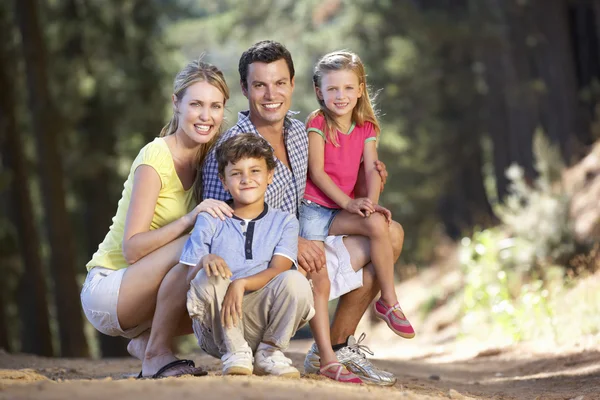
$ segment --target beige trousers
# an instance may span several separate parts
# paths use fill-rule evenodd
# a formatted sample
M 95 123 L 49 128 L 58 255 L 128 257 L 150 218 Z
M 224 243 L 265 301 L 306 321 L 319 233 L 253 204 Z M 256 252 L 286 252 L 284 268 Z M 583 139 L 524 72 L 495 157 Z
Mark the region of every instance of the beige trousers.
M 259 290 L 244 295 L 243 302 L 243 322 L 236 327 L 225 329 L 221 324 L 221 306 L 228 287 L 231 281 L 220 277 L 208 277 L 202 269 L 192 281 L 187 296 L 187 309 L 193 321 L 193 329 L 199 345 L 205 352 L 220 359 L 224 354 L 235 352 L 250 347 L 254 353 L 260 342 L 271 342 L 284 351 L 288 346 L 291 338 L 299 328 L 308 322 L 314 314 L 313 295 L 308 281 L 302 274 L 295 270 L 286 271 L 278 275 Z

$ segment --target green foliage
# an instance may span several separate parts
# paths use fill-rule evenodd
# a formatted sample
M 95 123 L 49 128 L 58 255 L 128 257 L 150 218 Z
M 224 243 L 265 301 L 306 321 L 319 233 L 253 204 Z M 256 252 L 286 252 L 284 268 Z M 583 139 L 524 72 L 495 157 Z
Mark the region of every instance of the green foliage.
M 539 175 L 531 187 L 525 180 L 523 169 L 514 163 L 505 173 L 511 182 L 509 188 L 510 193 L 503 204 L 497 206 L 496 213 L 513 236 L 523 243 L 520 256 L 527 265 L 542 267 L 547 264 L 556 262 L 565 264 L 575 251 L 575 242 L 569 219 L 569 211 L 570 197 L 563 189 L 560 179 L 561 173 L 564 168 L 561 157 L 556 148 L 552 146 L 542 132 L 538 130 L 535 135 L 534 142 L 535 167 Z
M 493 330 L 517 340 L 527 339 L 535 336 L 535 332 L 548 326 L 553 327 L 553 313 L 549 301 L 564 285 L 565 267 L 575 251 L 574 241 L 568 218 L 569 197 L 560 186 L 560 173 L 564 167 L 557 151 L 548 141 L 542 132 L 537 131 L 534 142 L 535 163 L 539 176 L 531 186 L 525 181 L 522 168 L 516 165 L 511 166 L 507 172 L 510 182 L 510 194 L 503 205 L 498 205 L 496 212 L 504 225 L 474 233 L 473 238 L 464 238 L 461 243 L 460 261 L 465 274 L 465 283 L 463 305 L 464 316 L 463 323 L 465 331 L 476 331 L 481 324 L 491 325 Z

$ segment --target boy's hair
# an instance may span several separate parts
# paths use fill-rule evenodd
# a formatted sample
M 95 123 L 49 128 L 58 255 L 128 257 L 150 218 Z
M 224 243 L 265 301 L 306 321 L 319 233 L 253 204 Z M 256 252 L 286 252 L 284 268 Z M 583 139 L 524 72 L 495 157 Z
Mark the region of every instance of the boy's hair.
M 348 70 L 353 72 L 357 75 L 359 83 L 365 86 L 362 94 L 352 112 L 352 122 L 359 126 L 363 125 L 367 121 L 373 124 L 377 137 L 380 132 L 380 126 L 377 119 L 377 113 L 373 105 L 373 101 L 369 93 L 364 65 L 358 55 L 352 52 L 343 50 L 334 52 L 324 55 L 317 63 L 314 68 L 313 81 L 315 88 L 321 88 L 322 79 L 327 73 L 335 71 Z M 306 122 L 309 122 L 320 114 L 324 115 L 326 123 L 326 140 L 331 142 L 335 147 L 339 146 L 337 138 L 337 130 L 341 129 L 335 121 L 333 113 L 326 107 L 324 101 L 317 97 L 320 108 L 309 115 Z
M 272 171 L 276 168 L 276 164 L 273 149 L 265 139 L 253 133 L 242 133 L 226 139 L 216 150 L 216 158 L 218 165 L 218 173 L 222 178 L 226 167 L 229 163 L 234 164 L 242 159 L 246 158 L 265 159 L 268 171 Z
M 283 59 L 286 61 L 290 75 L 290 79 L 294 78 L 295 73 L 293 61 L 290 52 L 280 43 L 269 40 L 264 40 L 256 43 L 248 49 L 241 55 L 238 68 L 240 76 L 240 81 L 244 89 L 248 90 L 248 85 L 247 81 L 249 65 L 255 62 L 271 63 Z

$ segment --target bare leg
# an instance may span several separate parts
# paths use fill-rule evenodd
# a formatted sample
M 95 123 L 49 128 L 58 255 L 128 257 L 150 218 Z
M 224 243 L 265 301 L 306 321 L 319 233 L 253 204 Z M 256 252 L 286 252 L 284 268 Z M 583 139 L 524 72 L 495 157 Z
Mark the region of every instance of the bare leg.
M 171 350 L 171 341 L 174 336 L 191 333 L 191 321 L 187 315 L 185 304 L 187 289 L 182 289 L 186 286 L 188 268 L 177 268 L 179 258 L 188 236 L 184 236 L 153 252 L 127 268 L 122 280 L 117 307 L 117 313 L 121 327 L 125 330 L 139 325 L 152 319 L 153 328 L 132 340 L 128 349 L 133 356 L 142 359 L 144 375 L 152 375 L 165 364 L 176 359 Z M 186 366 L 168 371 L 166 375 L 186 372 Z M 149 349 L 151 357 L 143 356 Z M 152 362 L 146 362 L 145 358 L 150 358 Z M 160 354 L 164 358 L 154 357 Z
M 355 234 L 366 236 L 370 239 L 370 255 L 381 291 L 381 297 L 384 302 L 390 306 L 397 303 L 397 297 L 395 292 L 394 277 L 394 264 L 392 244 L 391 243 L 388 224 L 384 216 L 379 213 L 375 213 L 366 218 L 342 210 L 334 219 L 331 225 L 330 232 L 331 235 L 349 234 Z
M 127 268 L 120 285 L 117 309 L 117 313 L 120 325 L 125 330 L 137 326 L 152 319 L 154 314 L 158 292 L 164 278 L 173 267 L 178 264 L 180 255 L 187 238 L 184 236 L 158 249 Z
M 353 291 L 342 296 L 338 303 L 331 327 L 331 336 L 332 344 L 341 344 L 345 342 L 348 336 L 354 335 L 357 327 L 363 315 L 379 291 L 379 287 L 377 283 L 372 265 L 369 261 L 370 257 L 370 248 L 368 238 L 360 236 L 351 236 L 344 239 L 344 243 L 349 252 L 353 269 L 357 271 L 362 268 L 363 272 L 363 286 Z M 390 227 L 390 237 L 394 253 L 394 261 L 398 259 L 401 253 L 404 240 L 404 231 L 401 225 L 397 222 L 393 221 Z
M 178 264 L 165 276 L 158 292 L 157 302 L 149 338 L 144 357 L 142 367 L 144 376 L 154 375 L 163 366 L 177 359 L 173 353 L 171 347 L 173 338 L 178 335 L 193 333 L 191 322 L 186 307 L 186 297 L 189 286 L 188 274 L 190 267 L 183 264 Z M 190 367 L 184 366 L 180 368 L 175 368 L 166 372 L 165 376 L 174 375 L 192 371 Z
M 309 322 L 312 334 L 318 347 L 322 366 L 337 361 L 337 359 L 331 345 L 329 322 L 328 304 L 330 292 L 330 282 L 327 269 L 324 268 L 317 272 L 308 275 L 313 284 L 315 315 Z M 316 242 L 323 251 L 324 247 L 323 242 Z

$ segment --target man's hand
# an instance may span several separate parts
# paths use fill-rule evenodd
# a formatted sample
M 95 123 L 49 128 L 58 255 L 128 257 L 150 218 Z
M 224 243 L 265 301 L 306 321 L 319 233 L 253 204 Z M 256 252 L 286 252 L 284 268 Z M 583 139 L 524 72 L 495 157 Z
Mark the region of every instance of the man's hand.
M 220 257 L 214 254 L 208 254 L 200 260 L 199 264 L 205 271 L 208 276 L 220 276 L 224 279 L 231 278 L 232 274 L 228 266 L 224 260 Z
M 245 284 L 244 279 L 237 279 L 230 284 L 228 288 L 222 304 L 221 321 L 223 327 L 228 328 L 237 327 L 238 323 L 241 324 L 243 312 L 242 311 L 242 304 L 245 291 Z
M 384 187 L 386 183 L 388 176 L 387 168 L 383 162 L 379 160 L 375 160 L 375 167 L 377 171 L 378 171 L 382 181 L 381 188 L 381 192 L 383 192 Z
M 326 264 L 325 252 L 316 244 L 309 240 L 299 237 L 298 240 L 298 266 L 308 273 L 312 273 L 320 271 Z

